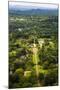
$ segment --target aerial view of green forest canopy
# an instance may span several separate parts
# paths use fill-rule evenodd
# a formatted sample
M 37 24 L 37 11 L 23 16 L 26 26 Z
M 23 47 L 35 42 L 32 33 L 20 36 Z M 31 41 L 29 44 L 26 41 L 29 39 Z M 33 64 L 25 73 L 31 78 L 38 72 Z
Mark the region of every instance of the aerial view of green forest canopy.
M 9 88 L 18 88 L 35 87 L 53 86 L 57 86 L 58 84 L 58 5 L 52 4 L 38 4 L 34 3 L 16 2 L 9 2 Z

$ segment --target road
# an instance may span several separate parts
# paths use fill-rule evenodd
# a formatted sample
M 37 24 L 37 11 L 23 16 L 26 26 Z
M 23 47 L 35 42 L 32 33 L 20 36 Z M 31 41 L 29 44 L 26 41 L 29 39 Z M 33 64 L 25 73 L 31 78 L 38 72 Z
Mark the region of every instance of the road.
M 37 79 L 37 83 L 39 87 L 40 85 L 39 78 L 39 74 L 38 61 L 39 60 L 38 53 L 38 49 L 35 43 L 33 45 L 33 50 L 32 48 L 33 54 L 33 62 L 35 65 L 36 73 Z

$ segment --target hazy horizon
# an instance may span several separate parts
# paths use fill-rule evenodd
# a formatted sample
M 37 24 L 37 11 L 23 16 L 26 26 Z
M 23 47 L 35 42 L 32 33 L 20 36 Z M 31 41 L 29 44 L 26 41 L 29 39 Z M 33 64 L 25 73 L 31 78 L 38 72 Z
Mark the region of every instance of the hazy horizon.
M 58 9 L 58 5 L 54 4 L 44 4 L 40 3 L 42 4 L 38 3 L 39 4 L 35 3 L 31 3 L 19 2 L 9 2 L 9 9 L 15 9 L 24 10 L 37 9 L 48 9 L 55 10 L 53 9 L 57 10 Z

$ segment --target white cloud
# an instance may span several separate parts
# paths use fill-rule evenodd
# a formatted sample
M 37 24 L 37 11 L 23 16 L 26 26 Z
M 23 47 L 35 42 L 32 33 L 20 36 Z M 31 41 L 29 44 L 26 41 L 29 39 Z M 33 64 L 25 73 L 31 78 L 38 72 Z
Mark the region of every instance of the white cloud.
M 36 4 L 38 3 L 33 3 L 21 2 L 9 2 L 9 6 L 13 7 L 16 6 L 20 6 L 21 8 L 21 6 L 25 7 L 29 7 L 40 8 L 44 8 L 57 9 L 58 8 L 58 4 L 46 4 L 40 3 Z

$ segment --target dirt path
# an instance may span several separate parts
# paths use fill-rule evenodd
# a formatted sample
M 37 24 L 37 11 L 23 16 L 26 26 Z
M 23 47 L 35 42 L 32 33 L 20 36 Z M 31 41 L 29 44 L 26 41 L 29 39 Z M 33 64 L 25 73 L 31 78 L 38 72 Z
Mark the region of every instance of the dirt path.
M 38 64 L 39 57 L 38 56 L 38 49 L 35 43 L 33 45 L 33 50 L 32 48 L 33 54 L 33 63 L 35 64 L 36 74 L 37 78 L 37 82 L 38 86 L 40 86 L 39 79 L 38 80 L 39 75 L 39 71 Z

